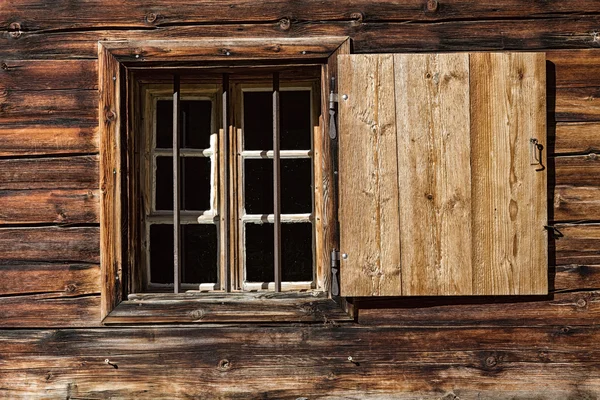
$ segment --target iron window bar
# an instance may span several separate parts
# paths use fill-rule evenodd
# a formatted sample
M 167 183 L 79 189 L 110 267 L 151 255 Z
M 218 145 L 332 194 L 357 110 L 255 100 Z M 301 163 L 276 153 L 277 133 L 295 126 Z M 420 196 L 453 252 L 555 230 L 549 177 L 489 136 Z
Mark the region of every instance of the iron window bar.
M 274 211 L 273 215 L 274 225 L 274 292 L 281 292 L 281 227 L 280 191 L 280 121 L 279 98 L 280 92 L 279 83 L 279 73 L 274 71 L 273 76 L 273 165 L 273 181 L 274 195 L 273 199 L 274 205 Z
M 179 132 L 181 128 L 180 91 L 180 76 L 175 73 L 173 84 L 173 143 L 172 147 L 173 155 L 173 217 L 174 251 L 173 255 L 174 263 L 174 293 L 180 293 L 181 287 L 181 264 L 180 216 L 180 206 L 179 202 L 180 192 L 180 182 L 179 137 Z
M 229 206 L 230 202 L 229 197 L 229 116 L 229 74 L 225 73 L 222 76 L 222 118 L 223 146 L 222 148 L 224 152 L 223 157 L 225 167 L 225 171 L 223 175 L 222 182 L 224 186 L 224 199 L 220 200 L 224 202 L 222 209 L 223 209 L 223 226 L 220 228 L 225 230 L 223 249 L 224 247 L 224 271 L 223 284 L 225 292 L 230 292 L 231 288 L 230 257 L 229 259 L 230 252 L 229 239 L 230 241 L 229 222 Z

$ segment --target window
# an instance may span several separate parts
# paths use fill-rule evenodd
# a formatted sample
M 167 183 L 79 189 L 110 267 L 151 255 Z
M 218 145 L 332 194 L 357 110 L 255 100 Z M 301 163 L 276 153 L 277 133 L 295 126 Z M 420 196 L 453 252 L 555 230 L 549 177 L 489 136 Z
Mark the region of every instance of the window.
M 543 53 L 480 53 L 349 55 L 348 38 L 304 39 L 111 42 L 99 44 L 102 218 L 101 224 L 102 314 L 105 323 L 135 323 L 350 320 L 353 306 L 342 297 L 540 294 L 547 293 L 547 222 L 545 152 L 545 58 Z M 280 280 L 271 277 L 270 233 L 276 214 L 270 207 L 270 157 L 267 114 L 271 86 L 265 77 L 281 75 L 280 99 L 309 112 L 280 113 L 282 119 L 300 116 L 281 137 L 281 234 L 294 237 L 282 283 L 283 293 L 273 293 Z M 180 153 L 173 162 L 168 147 L 168 123 L 171 106 L 163 86 L 177 72 L 183 84 L 181 107 L 185 112 Z M 180 280 L 170 277 L 169 222 L 181 205 L 183 259 L 182 281 L 184 293 L 165 293 Z M 168 199 L 169 163 L 182 172 L 180 203 Z M 338 268 L 342 299 L 331 300 L 328 289 L 337 287 Z M 338 81 L 339 106 L 329 89 L 333 78 Z M 342 265 L 334 264 L 338 247 Z M 339 183 L 334 168 L 339 156 Z

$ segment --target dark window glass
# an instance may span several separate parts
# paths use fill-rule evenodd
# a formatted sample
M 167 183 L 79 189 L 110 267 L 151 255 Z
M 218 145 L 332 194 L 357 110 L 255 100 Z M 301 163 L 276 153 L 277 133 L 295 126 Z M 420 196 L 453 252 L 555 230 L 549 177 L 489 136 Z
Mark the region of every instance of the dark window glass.
M 312 213 L 312 206 L 311 159 L 281 159 L 281 213 Z M 273 214 L 273 159 L 246 159 L 244 175 L 245 204 L 246 214 Z
M 310 91 L 281 91 L 280 96 L 280 149 L 285 150 L 311 150 L 311 128 Z M 273 148 L 272 123 L 273 116 L 272 103 L 272 92 L 244 92 L 244 149 L 249 150 L 268 150 Z
M 311 281 L 313 277 L 312 229 L 312 223 L 287 223 L 281 225 L 282 245 L 282 281 Z M 253 224 L 247 223 L 245 227 L 246 255 L 246 280 L 250 282 L 270 282 L 274 281 L 273 240 L 273 224 Z
M 189 157 L 181 159 L 180 201 L 180 206 L 182 210 L 206 210 L 210 209 L 210 178 L 211 168 L 210 158 L 204 157 Z M 156 184 L 156 210 L 172 210 L 173 202 L 173 192 L 172 157 L 157 157 Z
M 182 127 L 180 139 L 180 147 L 202 149 L 210 147 L 212 105 L 209 100 L 181 100 L 182 118 Z M 157 103 L 157 127 L 156 148 L 172 148 L 172 143 L 173 111 L 172 100 L 159 100 Z
M 188 224 L 181 225 L 182 239 L 182 283 L 217 283 L 217 264 L 218 254 L 217 231 L 216 225 L 210 224 Z M 173 265 L 173 224 L 152 224 L 150 228 L 150 257 L 151 279 L 152 283 L 174 283 Z

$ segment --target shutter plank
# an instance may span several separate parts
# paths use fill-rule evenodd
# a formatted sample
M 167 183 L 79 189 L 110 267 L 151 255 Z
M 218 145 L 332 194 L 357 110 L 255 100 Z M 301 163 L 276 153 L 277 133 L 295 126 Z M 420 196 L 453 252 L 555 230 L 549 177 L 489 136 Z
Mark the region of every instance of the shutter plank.
M 400 277 L 400 259 L 398 195 L 395 110 L 394 103 L 394 72 L 392 55 L 350 55 L 339 57 L 340 161 L 339 165 L 340 177 L 340 210 L 341 252 L 348 255 L 348 259 L 342 259 L 340 271 L 342 296 L 399 295 L 401 286 Z M 348 100 L 342 100 L 341 94 L 348 94 Z
M 546 147 L 545 104 L 545 55 L 541 53 L 479 53 L 471 55 L 471 136 L 473 256 L 475 294 L 487 295 L 547 294 L 547 233 L 543 227 L 547 220 L 546 197 L 546 171 L 538 172 L 535 165 L 530 165 L 530 138 L 535 138 Z
M 447 295 L 472 294 L 471 247 L 471 190 L 469 122 L 469 57 L 467 53 L 417 55 L 411 54 L 395 55 L 395 85 L 398 132 L 398 174 L 400 193 L 400 234 L 403 295 Z

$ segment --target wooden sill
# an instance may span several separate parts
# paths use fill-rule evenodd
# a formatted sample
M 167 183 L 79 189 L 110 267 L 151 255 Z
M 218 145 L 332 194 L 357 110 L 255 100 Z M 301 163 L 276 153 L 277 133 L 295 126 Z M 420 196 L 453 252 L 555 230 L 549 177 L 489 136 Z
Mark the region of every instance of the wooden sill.
M 338 321 L 353 321 L 353 317 L 343 310 L 342 306 L 322 292 L 307 291 L 309 292 L 285 292 L 281 293 L 267 292 L 239 293 L 202 293 L 164 294 L 130 294 L 129 299 L 118 304 L 102 322 L 107 325 L 118 324 L 162 324 L 183 323 L 187 324 L 208 323 L 252 323 L 293 322 L 324 323 Z

